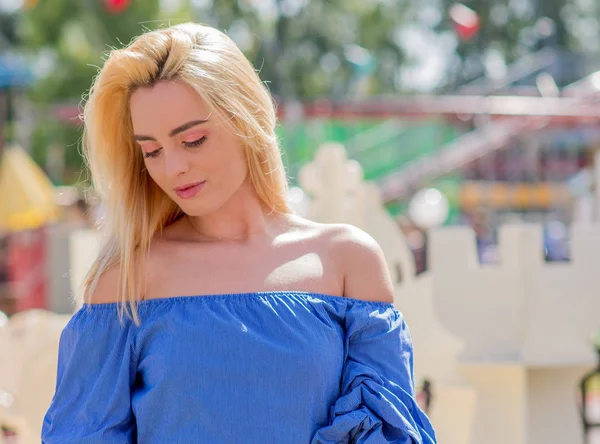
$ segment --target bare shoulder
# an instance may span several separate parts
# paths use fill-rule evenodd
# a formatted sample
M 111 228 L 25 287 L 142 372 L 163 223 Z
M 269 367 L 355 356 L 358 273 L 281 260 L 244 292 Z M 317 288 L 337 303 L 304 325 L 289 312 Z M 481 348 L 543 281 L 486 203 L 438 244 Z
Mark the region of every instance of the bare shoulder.
M 85 302 L 89 304 L 95 304 L 112 303 L 117 302 L 118 298 L 119 279 L 120 273 L 119 266 L 117 265 L 104 272 L 99 278 L 95 286 L 90 292 L 86 292 L 85 298 Z
M 318 232 L 317 236 L 322 249 L 330 252 L 330 256 L 343 277 L 344 296 L 357 299 L 392 303 L 394 290 L 387 264 L 384 255 L 380 246 L 373 237 L 358 227 L 348 224 L 323 224 L 305 221 L 308 227 Z
M 141 293 L 136 297 L 141 300 L 146 299 L 148 295 L 146 293 L 152 290 L 164 275 L 162 271 L 169 268 L 170 249 L 172 245 L 184 237 L 183 232 L 184 225 L 183 218 L 164 228 L 161 232 L 155 234 L 150 244 L 149 249 L 143 260 L 136 254 L 134 254 L 134 269 L 138 270 L 143 273 L 142 279 L 144 283 Z M 85 302 L 91 304 L 98 304 L 119 302 L 119 290 L 121 283 L 121 268 L 118 262 L 108 269 L 99 277 L 95 286 L 91 291 L 86 291 L 84 298 Z

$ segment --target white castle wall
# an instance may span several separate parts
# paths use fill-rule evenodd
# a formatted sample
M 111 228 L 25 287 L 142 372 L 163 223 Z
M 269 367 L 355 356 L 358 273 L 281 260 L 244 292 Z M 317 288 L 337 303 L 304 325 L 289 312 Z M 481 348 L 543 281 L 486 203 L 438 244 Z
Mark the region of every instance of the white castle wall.
M 465 375 L 478 390 L 478 406 L 475 420 L 474 443 L 485 438 L 486 443 L 499 442 L 545 443 L 578 442 L 582 433 L 576 405 L 576 388 L 578 380 L 595 362 L 590 339 L 600 325 L 600 298 L 595 294 L 600 283 L 600 274 L 594 269 L 597 263 L 594 259 L 600 247 L 600 226 L 573 225 L 571 234 L 572 262 L 545 264 L 542 257 L 543 249 L 541 227 L 528 225 L 502 227 L 500 231 L 500 264 L 481 266 L 476 261 L 476 248 L 472 231 L 466 228 L 447 228 L 431 233 L 430 263 L 432 268 L 434 301 L 440 321 L 448 331 L 461 339 L 464 347 L 459 356 L 459 362 Z
M 588 364 L 594 361 L 589 339 L 600 326 L 600 298 L 594 295 L 600 278 L 595 271 L 594 257 L 600 246 L 600 226 L 572 226 L 572 261 L 568 263 L 545 263 L 543 259 L 542 229 L 538 225 L 501 226 L 499 238 L 500 264 L 481 266 L 477 263 L 474 233 L 468 228 L 444 228 L 431 233 L 430 263 L 434 274 L 434 296 L 439 312 L 444 314 L 439 318 L 447 329 L 465 340 L 465 349 L 460 357 L 465 361 L 518 362 L 531 366 L 574 365 Z M 500 326 L 503 334 L 498 335 Z

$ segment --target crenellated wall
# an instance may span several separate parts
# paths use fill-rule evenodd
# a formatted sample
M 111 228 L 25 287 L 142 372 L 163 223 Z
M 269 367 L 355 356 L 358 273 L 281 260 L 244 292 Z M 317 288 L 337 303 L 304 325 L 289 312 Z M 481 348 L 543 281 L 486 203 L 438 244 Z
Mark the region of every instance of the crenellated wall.
M 600 283 L 600 275 L 595 258 L 600 247 L 600 226 L 586 224 L 571 226 L 572 261 L 563 263 L 545 263 L 543 256 L 542 227 L 535 225 L 511 225 L 501 227 L 499 235 L 500 260 L 498 264 L 482 265 L 477 263 L 474 233 L 468 228 L 443 228 L 431 233 L 429 249 L 432 281 L 432 295 L 438 319 L 447 331 L 460 340 L 463 347 L 457 358 L 462 373 L 477 391 L 477 404 L 473 442 L 500 443 L 545 443 L 580 442 L 581 428 L 577 412 L 576 387 L 580 377 L 596 363 L 590 339 L 600 326 L 600 298 L 597 293 Z
M 433 279 L 433 295 L 439 319 L 447 330 L 462 340 L 465 345 L 460 357 L 463 362 L 517 363 L 533 367 L 546 367 L 572 365 L 588 365 L 594 362 L 594 354 L 589 340 L 600 325 L 600 298 L 596 293 L 600 285 L 600 272 L 596 271 L 597 263 L 593 253 L 600 250 L 600 226 L 572 226 L 572 261 L 563 263 L 545 263 L 543 257 L 542 227 L 534 225 L 508 225 L 500 228 L 499 239 L 500 260 L 498 264 L 482 265 L 477 263 L 474 233 L 468 228 L 456 227 L 439 229 L 431 233 L 429 255 Z

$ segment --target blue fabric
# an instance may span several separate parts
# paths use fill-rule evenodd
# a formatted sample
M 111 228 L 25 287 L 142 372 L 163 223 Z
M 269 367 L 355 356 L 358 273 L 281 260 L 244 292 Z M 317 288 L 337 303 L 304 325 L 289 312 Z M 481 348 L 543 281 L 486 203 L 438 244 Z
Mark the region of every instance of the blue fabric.
M 144 301 L 138 305 L 142 324 L 138 327 L 131 321 L 119 322 L 115 304 L 86 305 L 73 316 L 61 335 L 56 392 L 44 420 L 42 436 L 43 443 L 204 443 L 377 444 L 381 443 L 416 444 L 436 442 L 433 428 L 414 400 L 412 346 L 409 332 L 400 313 L 391 304 L 302 292 L 267 292 L 263 293 L 176 297 Z

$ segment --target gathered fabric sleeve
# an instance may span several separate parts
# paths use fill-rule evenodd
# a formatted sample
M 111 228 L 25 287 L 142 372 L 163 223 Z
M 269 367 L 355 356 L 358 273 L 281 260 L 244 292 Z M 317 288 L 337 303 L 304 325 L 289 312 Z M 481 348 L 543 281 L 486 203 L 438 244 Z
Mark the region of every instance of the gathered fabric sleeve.
M 84 443 L 88 444 L 115 443 L 136 443 L 135 422 L 131 407 L 131 388 L 135 380 L 136 367 L 134 354 L 133 331 L 127 320 L 120 322 L 115 306 L 93 305 L 84 307 L 73 316 L 63 331 L 60 338 L 56 389 L 49 408 L 45 416 L 42 429 L 42 442 L 46 444 L 63 443 Z
M 436 444 L 434 429 L 429 420 L 416 403 L 413 377 L 413 349 L 410 334 L 402 315 L 391 304 L 354 300 L 347 310 L 345 318 L 346 334 L 346 359 L 344 364 L 341 385 L 341 394 L 330 409 L 329 424 L 319 429 L 313 437 L 311 444 L 338 444 L 345 443 L 368 444 Z

